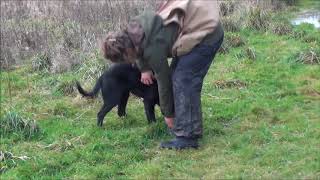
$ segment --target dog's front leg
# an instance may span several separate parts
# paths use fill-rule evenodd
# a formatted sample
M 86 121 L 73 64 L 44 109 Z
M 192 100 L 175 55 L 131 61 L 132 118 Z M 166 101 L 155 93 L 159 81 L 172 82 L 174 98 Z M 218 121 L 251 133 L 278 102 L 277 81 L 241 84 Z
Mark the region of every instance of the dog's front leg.
M 143 101 L 144 103 L 144 107 L 146 116 L 149 123 L 155 122 L 156 121 L 155 116 L 154 107 L 155 109 L 155 103 L 152 102 L 154 101 L 149 100 L 145 100 Z
M 118 105 L 118 116 L 121 117 L 125 116 L 126 114 L 126 107 L 129 96 L 129 92 L 125 92 L 124 94 L 123 92 L 122 98 L 121 96 L 120 103 Z

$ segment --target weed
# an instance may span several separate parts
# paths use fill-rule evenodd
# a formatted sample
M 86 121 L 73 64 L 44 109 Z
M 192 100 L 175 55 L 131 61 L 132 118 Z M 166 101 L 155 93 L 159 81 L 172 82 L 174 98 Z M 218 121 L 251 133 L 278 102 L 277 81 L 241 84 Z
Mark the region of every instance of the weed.
M 223 43 L 220 49 L 218 50 L 223 53 L 227 53 L 230 49 L 231 48 L 239 47 L 245 45 L 246 43 L 245 39 L 238 34 L 228 33 L 226 33 Z
M 289 23 L 291 22 L 276 22 L 272 23 L 271 27 L 271 31 L 275 34 L 280 35 L 291 35 L 293 32 L 293 28 L 291 24 Z
M 219 89 L 231 88 L 235 88 L 240 89 L 245 88 L 247 85 L 248 84 L 240 80 L 217 80 L 213 82 L 214 86 Z
M 271 16 L 270 12 L 267 10 L 265 10 L 260 7 L 254 7 L 250 9 L 249 14 L 246 25 L 249 28 L 251 28 L 258 31 L 266 31 L 270 24 Z
M 89 58 L 85 60 L 82 65 L 78 67 L 75 71 L 76 74 L 79 74 L 80 78 L 81 76 L 81 81 L 91 84 L 91 85 L 95 83 L 96 81 L 108 67 L 108 64 L 104 61 L 100 59 L 94 58 L 96 59 L 90 58 Z
M 229 15 L 231 16 L 226 16 L 222 17 L 221 21 L 223 25 L 224 30 L 230 32 L 237 32 L 241 30 L 242 26 L 241 21 L 238 20 L 240 19 L 238 19 L 233 15 Z
M 45 149 L 51 150 L 53 151 L 64 152 L 68 150 L 70 150 L 76 147 L 83 147 L 83 143 L 82 136 L 78 136 L 70 139 L 65 139 L 58 141 L 52 143 L 47 145 L 38 144 L 38 147 Z
M 31 159 L 27 156 L 16 156 L 11 153 L 12 152 L 4 151 L 0 151 L 0 174 L 1 174 L 8 170 L 17 166 L 17 160 L 22 161 L 26 161 L 24 160 Z
M 303 24 L 296 26 L 293 30 L 293 32 L 291 36 L 294 38 L 300 39 L 305 42 L 312 42 L 316 43 L 320 42 L 320 31 L 315 28 L 312 24 L 305 23 L 301 23 Z
M 60 92 L 64 95 L 66 96 L 69 95 L 75 95 L 76 90 L 75 85 L 75 80 L 70 80 L 72 81 L 65 81 L 59 82 L 56 88 L 56 91 Z
M 236 7 L 236 5 L 234 1 L 224 1 L 220 3 L 220 14 L 221 16 L 225 16 L 229 15 L 233 13 Z
M 156 139 L 162 138 L 169 133 L 170 130 L 162 123 L 152 123 L 154 124 L 150 124 L 150 125 L 147 129 L 145 136 L 150 139 L 151 139 L 158 138 Z
M 2 117 L 0 121 L 0 127 L 1 125 L 0 131 L 1 137 L 12 135 L 12 134 L 20 136 L 24 139 L 30 139 L 40 134 L 40 129 L 35 120 L 28 119 L 23 117 L 17 113 L 13 111 L 8 111 L 3 119 Z
M 53 109 L 50 110 L 50 111 L 53 115 L 65 117 L 69 117 L 75 114 L 75 110 L 68 106 L 66 103 L 63 102 L 59 102 L 54 105 Z
M 252 47 L 248 47 L 245 49 L 247 57 L 251 60 L 256 60 L 257 56 L 256 58 L 256 52 L 254 48 Z
M 38 54 L 33 57 L 31 63 L 32 63 L 32 67 L 33 71 L 44 71 L 49 72 L 52 65 L 50 58 L 47 54 L 43 53 L 44 54 Z
M 300 53 L 297 59 L 297 63 L 298 62 L 305 64 L 320 64 L 320 52 L 318 52 L 314 49 L 312 48 L 308 50 Z

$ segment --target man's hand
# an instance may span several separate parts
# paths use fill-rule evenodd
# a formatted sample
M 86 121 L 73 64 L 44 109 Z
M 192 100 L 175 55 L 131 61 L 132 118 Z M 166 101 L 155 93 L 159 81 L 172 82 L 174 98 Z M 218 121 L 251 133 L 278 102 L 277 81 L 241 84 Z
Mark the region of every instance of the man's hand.
M 174 118 L 169 117 L 171 118 L 167 117 L 165 117 L 165 121 L 167 125 L 170 129 L 172 129 L 174 125 Z
M 146 72 L 142 72 L 141 75 L 141 82 L 146 85 L 150 85 L 154 83 L 153 82 L 154 77 L 152 71 L 144 71 Z

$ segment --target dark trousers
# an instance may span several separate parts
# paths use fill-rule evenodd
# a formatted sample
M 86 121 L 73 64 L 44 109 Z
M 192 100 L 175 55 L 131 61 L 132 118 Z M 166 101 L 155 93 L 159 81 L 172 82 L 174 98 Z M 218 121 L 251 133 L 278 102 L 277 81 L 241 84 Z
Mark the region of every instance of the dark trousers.
M 211 45 L 204 44 L 200 44 L 193 48 L 191 52 L 187 54 L 173 59 L 172 66 L 173 73 L 172 78 L 173 85 L 174 103 L 175 111 L 174 126 L 173 131 L 175 135 L 180 137 L 199 138 L 202 136 L 203 127 L 202 122 L 201 99 L 201 92 L 204 78 L 207 73 L 210 66 L 214 58 L 216 53 L 220 47 L 223 40 L 223 35 L 220 40 L 216 42 Z

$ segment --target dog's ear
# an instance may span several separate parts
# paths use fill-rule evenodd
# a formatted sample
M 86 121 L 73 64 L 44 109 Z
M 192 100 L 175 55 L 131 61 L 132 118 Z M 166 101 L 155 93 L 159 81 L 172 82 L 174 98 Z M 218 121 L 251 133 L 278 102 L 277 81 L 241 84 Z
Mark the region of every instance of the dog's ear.
M 125 51 L 125 53 L 123 53 L 123 57 L 126 63 L 134 64 L 136 59 L 137 59 L 138 55 L 136 51 L 134 50 L 136 49 L 130 48 L 126 48 Z
M 118 44 L 113 43 L 110 39 L 106 39 L 102 44 L 101 46 L 101 50 L 104 58 L 108 59 L 113 62 L 116 62 L 120 60 L 120 51 L 117 45 Z
M 106 52 L 107 48 L 106 50 L 107 46 L 106 41 L 105 41 L 101 43 L 101 49 L 100 47 L 103 57 L 107 59 L 108 59 L 107 56 L 107 52 L 106 54 L 107 50 Z
M 135 20 L 131 20 L 128 25 L 126 29 L 127 34 L 128 32 L 129 37 L 131 40 L 136 50 L 137 52 L 142 42 L 142 40 L 144 36 L 144 32 L 142 26 L 139 22 Z

